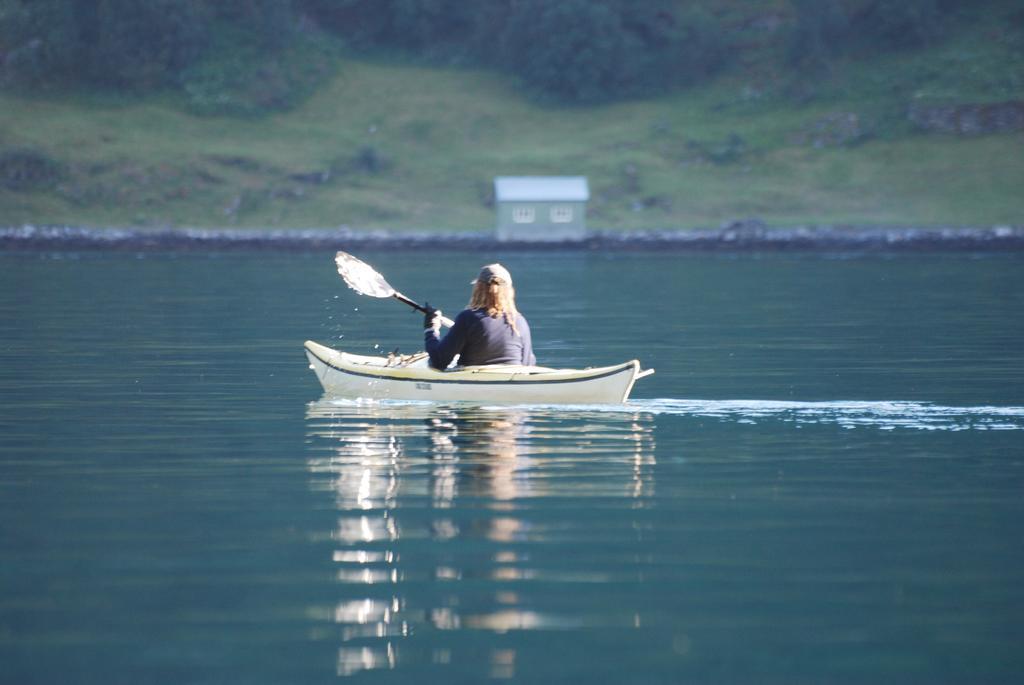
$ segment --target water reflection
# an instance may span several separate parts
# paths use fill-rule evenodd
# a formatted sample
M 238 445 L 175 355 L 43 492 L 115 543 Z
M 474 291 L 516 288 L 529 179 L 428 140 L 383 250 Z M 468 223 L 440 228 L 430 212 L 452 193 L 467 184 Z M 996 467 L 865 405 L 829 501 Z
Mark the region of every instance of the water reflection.
M 339 516 L 331 535 L 336 575 L 344 600 L 313 613 L 341 628 L 337 670 L 340 676 L 371 669 L 392 669 L 401 664 L 403 650 L 411 649 L 421 659 L 426 648 L 434 665 L 444 666 L 458 659 L 458 644 L 442 637 L 468 631 L 563 630 L 593 623 L 592 618 L 546 610 L 542 596 L 531 593 L 531 583 L 608 581 L 607 572 L 563 563 L 558 539 L 541 510 L 564 501 L 571 481 L 571 496 L 628 502 L 628 508 L 643 508 L 653 495 L 655 458 L 652 417 L 642 414 L 569 412 L 552 409 L 323 400 L 307 406 L 308 465 L 314 488 L 331 498 Z M 489 674 L 497 679 L 516 675 L 516 650 L 502 647 L 489 653 Z

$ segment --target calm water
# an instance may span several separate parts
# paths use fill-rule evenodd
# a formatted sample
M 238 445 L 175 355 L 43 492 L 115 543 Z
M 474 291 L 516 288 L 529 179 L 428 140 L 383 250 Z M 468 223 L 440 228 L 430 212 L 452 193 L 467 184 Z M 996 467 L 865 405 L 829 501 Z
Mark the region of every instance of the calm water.
M 860 683 L 1012 683 L 1024 672 L 1024 255 L 831 256 L 394 253 L 362 254 L 402 291 L 455 313 L 468 296 L 468 282 L 480 264 L 499 258 L 512 268 L 541 363 L 554 366 L 601 365 L 638 357 L 658 373 L 640 383 L 624 408 L 478 407 L 324 399 L 301 353 L 306 337 L 361 353 L 418 349 L 421 319 L 396 303 L 358 297 L 334 275 L 330 254 L 0 255 L 0 683 L 313 683 L 349 679 L 357 682 Z

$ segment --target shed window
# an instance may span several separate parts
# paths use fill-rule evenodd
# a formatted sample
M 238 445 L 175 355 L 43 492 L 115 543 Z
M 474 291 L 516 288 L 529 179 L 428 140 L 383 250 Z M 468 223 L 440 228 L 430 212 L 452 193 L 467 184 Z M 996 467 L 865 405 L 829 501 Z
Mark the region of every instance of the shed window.
M 554 223 L 570 223 L 573 219 L 573 208 L 570 206 L 553 206 L 550 210 L 550 220 Z
M 535 211 L 533 207 L 516 207 L 512 209 L 512 218 L 513 222 L 522 224 L 527 223 L 533 223 L 535 219 Z

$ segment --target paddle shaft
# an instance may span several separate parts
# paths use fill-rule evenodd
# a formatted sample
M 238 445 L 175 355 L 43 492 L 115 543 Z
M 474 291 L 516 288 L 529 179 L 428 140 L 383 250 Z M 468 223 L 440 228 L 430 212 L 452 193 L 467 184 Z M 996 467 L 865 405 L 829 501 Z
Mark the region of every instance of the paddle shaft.
M 396 291 L 393 293 L 392 297 L 401 302 L 425 314 L 429 311 L 426 308 L 400 293 Z M 454 323 L 452 320 L 442 315 L 441 320 L 442 325 L 450 328 Z

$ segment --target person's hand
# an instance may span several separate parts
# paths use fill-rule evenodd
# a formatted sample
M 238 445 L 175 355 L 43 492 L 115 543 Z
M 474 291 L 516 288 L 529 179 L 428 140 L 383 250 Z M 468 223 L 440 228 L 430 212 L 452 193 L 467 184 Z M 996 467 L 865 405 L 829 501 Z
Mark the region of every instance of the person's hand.
M 440 332 L 442 315 L 441 311 L 430 306 L 429 303 L 425 303 L 424 307 L 426 311 L 424 315 L 424 330 L 433 330 L 435 334 Z

